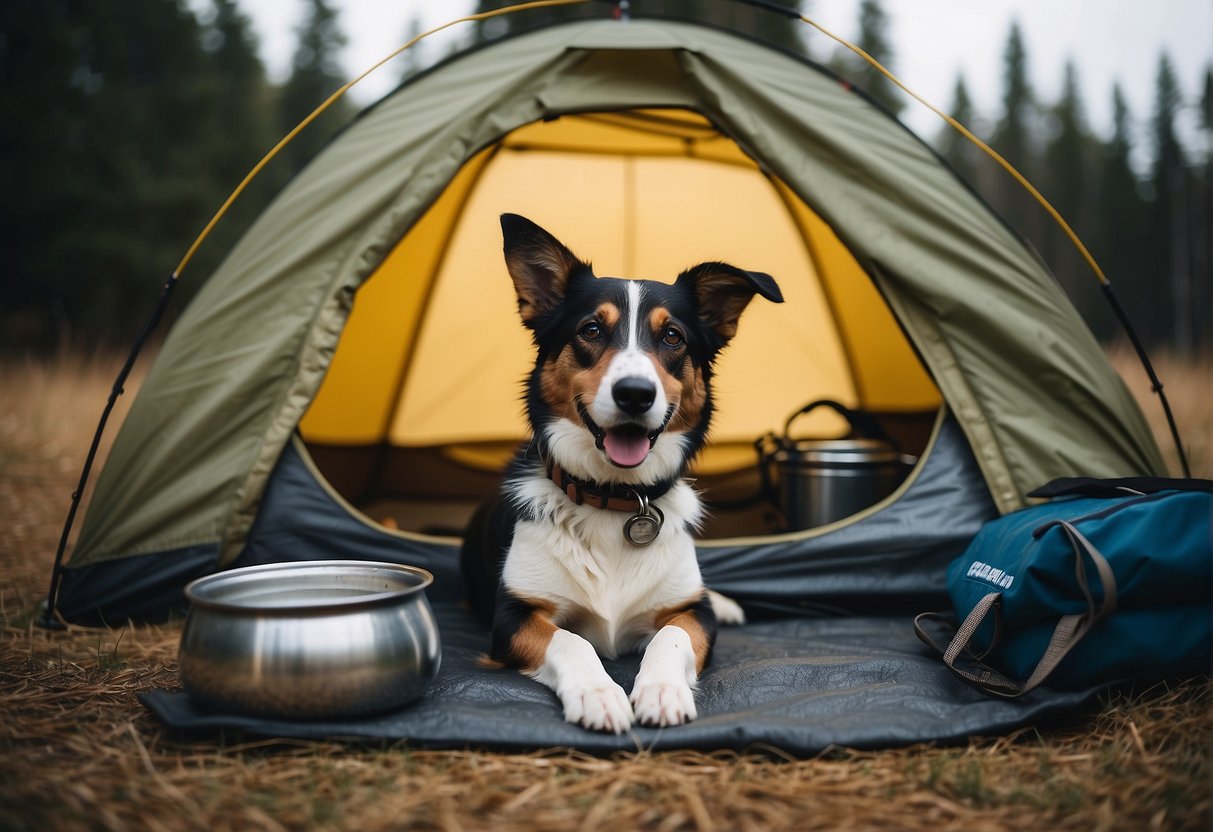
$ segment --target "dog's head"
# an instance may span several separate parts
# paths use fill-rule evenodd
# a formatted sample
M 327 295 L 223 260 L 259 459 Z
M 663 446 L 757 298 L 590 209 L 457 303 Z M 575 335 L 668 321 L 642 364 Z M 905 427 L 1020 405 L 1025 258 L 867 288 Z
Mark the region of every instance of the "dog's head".
M 531 330 L 539 355 L 527 387 L 528 416 L 544 454 L 574 476 L 602 482 L 650 484 L 678 477 L 705 440 L 712 412 L 711 383 L 712 361 L 736 332 L 739 316 L 755 294 L 782 303 L 782 294 L 772 277 L 712 261 L 684 271 L 672 285 L 654 281 L 600 277 L 551 234 L 523 217 L 507 213 L 501 217 L 506 265 L 515 285 L 522 322 Z

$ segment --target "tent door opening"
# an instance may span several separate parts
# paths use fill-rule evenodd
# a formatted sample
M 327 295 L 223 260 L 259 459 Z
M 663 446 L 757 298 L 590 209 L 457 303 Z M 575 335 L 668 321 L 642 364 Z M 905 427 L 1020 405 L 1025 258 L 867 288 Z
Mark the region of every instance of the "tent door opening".
M 709 446 L 692 473 L 713 509 L 707 537 L 729 537 L 780 532 L 787 525 L 763 493 L 755 441 L 780 426 L 786 414 L 809 399 L 828 398 L 873 415 L 906 453 L 918 455 L 925 447 L 941 403 L 940 394 L 870 277 L 824 221 L 784 183 L 765 170 L 703 116 L 684 109 L 572 114 L 523 126 L 473 156 L 360 289 L 323 385 L 299 427 L 318 469 L 338 493 L 370 517 L 412 531 L 458 535 L 478 501 L 497 487 L 502 469 L 526 433 L 520 392 L 534 351 L 522 325 L 502 258 L 498 215 L 519 212 L 546 227 L 603 275 L 672 281 L 684 268 L 711 259 L 774 274 L 787 298 L 783 305 L 752 303 L 714 372 L 716 411 Z M 803 436 L 838 439 L 849 427 L 838 415 L 821 411 L 797 424 Z

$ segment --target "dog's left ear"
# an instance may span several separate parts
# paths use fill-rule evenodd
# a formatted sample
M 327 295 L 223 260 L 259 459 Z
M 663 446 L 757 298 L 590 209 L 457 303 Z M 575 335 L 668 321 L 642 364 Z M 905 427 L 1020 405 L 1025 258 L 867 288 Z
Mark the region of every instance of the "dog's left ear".
M 515 214 L 503 214 L 500 219 L 503 235 L 505 261 L 516 290 L 519 311 L 525 325 L 533 327 L 537 319 L 554 309 L 563 300 L 570 276 L 577 270 L 589 268 L 551 234 L 530 220 Z
M 783 296 L 774 279 L 769 274 L 742 270 L 727 264 L 718 262 L 711 262 L 698 265 L 682 273 L 676 280 L 675 285 L 690 290 L 695 296 L 701 320 L 709 326 L 727 343 L 736 333 L 739 317 L 755 294 L 777 303 L 783 302 Z

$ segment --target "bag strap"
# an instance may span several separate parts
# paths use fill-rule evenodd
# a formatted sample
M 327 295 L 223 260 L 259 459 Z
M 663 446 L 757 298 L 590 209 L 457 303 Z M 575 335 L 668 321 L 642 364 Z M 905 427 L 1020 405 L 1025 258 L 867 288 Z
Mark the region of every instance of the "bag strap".
M 1059 520 L 1052 523 L 1062 528 L 1074 551 L 1076 580 L 1087 605 L 1086 612 L 1064 615 L 1059 619 L 1044 653 L 1029 677 L 1023 681 L 1012 679 L 980 661 L 997 645 L 1002 633 L 1002 592 L 992 592 L 982 597 L 965 618 L 946 648 L 941 649 L 927 630 L 924 621 L 940 619 L 936 613 L 924 613 L 915 618 L 914 626 L 919 638 L 942 655 L 944 663 L 954 674 L 989 694 L 1009 698 L 1023 696 L 1044 682 L 1063 659 L 1086 635 L 1091 629 L 1115 610 L 1117 590 L 1115 576 L 1109 563 L 1093 544 L 1069 521 Z M 990 614 L 994 616 L 995 634 L 989 649 L 976 655 L 969 647 L 977 630 Z M 1088 580 L 1085 561 L 1089 557 L 1094 565 L 1103 591 L 1099 603 L 1094 600 Z

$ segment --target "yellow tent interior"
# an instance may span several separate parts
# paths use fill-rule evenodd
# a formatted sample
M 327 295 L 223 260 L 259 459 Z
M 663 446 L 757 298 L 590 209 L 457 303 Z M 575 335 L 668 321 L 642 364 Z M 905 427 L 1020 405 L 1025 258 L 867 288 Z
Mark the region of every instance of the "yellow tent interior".
M 403 528 L 448 532 L 459 528 L 478 499 L 491 489 L 513 449 L 527 434 L 520 392 L 534 355 L 528 334 L 518 320 L 512 286 L 502 261 L 498 214 L 518 212 L 546 227 L 602 275 L 671 280 L 695 263 L 718 259 L 775 276 L 787 300 L 780 306 L 757 300 L 745 311 L 738 336 L 718 361 L 715 380 L 717 408 L 710 444 L 694 472 L 711 497 L 736 497 L 756 488 L 754 440 L 771 430 L 782 433 L 785 417 L 810 400 L 827 398 L 880 415 L 909 452 L 922 451 L 942 398 L 873 283 L 829 227 L 786 187 L 704 119 L 686 110 L 653 110 L 571 115 L 522 127 L 474 156 L 359 291 L 327 376 L 299 428 L 319 468 L 337 492 L 376 519 L 392 518 Z M 838 436 L 847 428 L 837 416 L 818 411 L 793 425 L 796 435 Z M 771 531 L 753 518 L 728 525 L 727 511 L 708 535 Z

